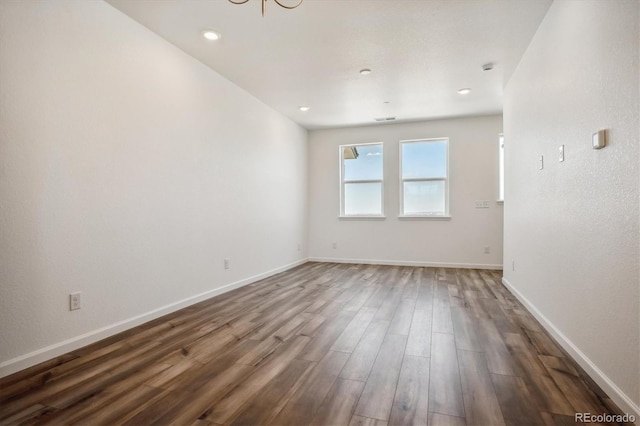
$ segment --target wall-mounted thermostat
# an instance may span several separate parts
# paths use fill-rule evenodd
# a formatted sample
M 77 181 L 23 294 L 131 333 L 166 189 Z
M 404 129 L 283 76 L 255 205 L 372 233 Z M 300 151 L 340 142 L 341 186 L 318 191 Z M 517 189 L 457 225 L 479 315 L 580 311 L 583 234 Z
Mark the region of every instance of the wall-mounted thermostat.
M 600 130 L 592 135 L 592 145 L 593 149 L 600 149 L 605 147 L 606 145 L 606 130 L 605 129 L 601 130 Z

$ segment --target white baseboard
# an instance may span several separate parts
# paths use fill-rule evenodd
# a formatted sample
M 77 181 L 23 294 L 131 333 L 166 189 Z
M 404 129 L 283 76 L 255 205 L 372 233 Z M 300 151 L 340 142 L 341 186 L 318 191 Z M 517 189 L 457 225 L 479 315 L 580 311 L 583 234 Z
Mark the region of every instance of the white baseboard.
M 412 261 L 392 260 L 366 259 L 355 259 L 333 258 L 311 257 L 308 260 L 312 262 L 335 263 L 362 264 L 387 265 L 394 266 L 405 266 L 428 267 L 454 268 L 475 269 L 502 270 L 504 266 L 496 264 L 477 264 L 457 263 L 435 262 Z
M 565 335 L 521 293 L 506 279 L 503 277 L 502 282 L 505 287 L 533 314 L 540 323 L 562 347 L 607 394 L 622 411 L 634 415 L 636 419 L 640 419 L 640 407 L 627 395 L 601 370 Z
M 4 377 L 30 367 L 101 340 L 178 310 L 227 292 L 240 287 L 247 285 L 308 262 L 306 258 L 269 271 L 199 294 L 145 313 L 107 326 L 73 338 L 57 343 L 0 363 L 0 377 Z

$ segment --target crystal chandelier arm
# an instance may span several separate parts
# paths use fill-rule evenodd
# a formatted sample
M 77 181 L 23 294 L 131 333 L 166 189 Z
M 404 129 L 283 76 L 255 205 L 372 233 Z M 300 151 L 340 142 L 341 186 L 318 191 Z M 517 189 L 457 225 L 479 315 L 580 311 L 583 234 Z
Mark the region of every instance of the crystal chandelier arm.
M 283 4 L 278 0 L 274 0 L 278 5 L 284 8 L 289 9 L 293 9 L 297 7 L 301 4 L 303 0 L 299 0 L 298 3 L 292 6 L 287 5 Z
M 281 7 L 282 7 L 286 9 L 294 9 L 298 7 L 303 1 L 304 0 L 298 0 L 297 4 L 293 5 L 289 5 L 281 3 L 281 0 L 275 0 L 273 1 Z M 233 4 L 243 4 L 248 2 L 250 0 L 227 0 Z M 262 5 L 262 16 L 264 17 L 266 6 L 266 4 L 267 0 L 263 0 L 261 1 Z

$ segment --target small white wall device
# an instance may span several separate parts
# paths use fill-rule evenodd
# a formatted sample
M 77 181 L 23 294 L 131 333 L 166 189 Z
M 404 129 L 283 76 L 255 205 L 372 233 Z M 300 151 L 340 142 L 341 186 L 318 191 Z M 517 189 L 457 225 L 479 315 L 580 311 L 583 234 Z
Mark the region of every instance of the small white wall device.
M 600 149 L 605 147 L 606 145 L 606 130 L 602 129 L 592 135 L 592 145 L 593 149 Z

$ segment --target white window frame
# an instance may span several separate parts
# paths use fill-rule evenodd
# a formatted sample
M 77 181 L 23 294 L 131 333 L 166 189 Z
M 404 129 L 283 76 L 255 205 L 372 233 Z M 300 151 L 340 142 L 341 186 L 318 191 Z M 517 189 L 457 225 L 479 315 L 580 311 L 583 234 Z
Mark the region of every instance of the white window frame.
M 340 206 L 339 219 L 363 219 L 376 220 L 385 218 L 384 211 L 384 146 L 383 142 L 373 142 L 369 143 L 364 143 L 340 145 L 339 150 L 340 190 Z M 351 147 L 370 146 L 373 145 L 380 145 L 382 152 L 382 179 L 344 180 L 344 148 Z M 345 183 L 380 183 L 381 187 L 381 213 L 376 215 L 346 215 L 344 211 L 345 205 Z
M 400 185 L 399 192 L 400 196 L 399 198 L 400 206 L 399 204 L 400 219 L 430 219 L 435 220 L 442 219 L 447 220 L 451 218 L 449 205 L 450 177 L 450 169 L 449 165 L 450 161 L 450 141 L 448 137 L 441 137 L 437 138 L 430 138 L 406 140 L 399 141 L 399 177 Z M 442 142 L 446 142 L 446 176 L 443 178 L 403 178 L 403 156 L 402 149 L 404 144 L 430 142 Z M 420 182 L 422 181 L 444 181 L 445 187 L 445 213 L 440 215 L 433 214 L 429 215 L 419 214 L 405 214 L 404 209 L 404 182 Z
M 504 165 L 505 167 L 504 158 L 504 134 L 500 132 L 498 140 L 498 164 L 499 168 L 498 175 L 498 193 L 497 202 L 500 204 L 504 203 L 505 176 L 504 171 L 505 173 Z

